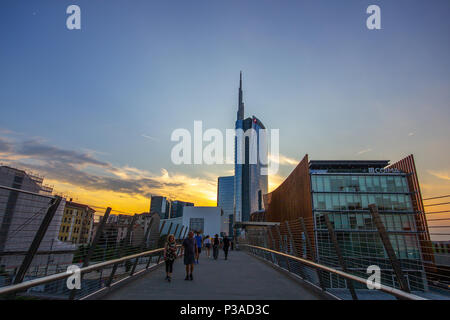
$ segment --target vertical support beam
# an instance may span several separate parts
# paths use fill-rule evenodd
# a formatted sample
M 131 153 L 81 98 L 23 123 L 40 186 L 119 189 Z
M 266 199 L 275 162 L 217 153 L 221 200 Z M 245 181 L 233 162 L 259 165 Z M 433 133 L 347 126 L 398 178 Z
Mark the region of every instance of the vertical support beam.
M 181 238 L 181 236 L 185 227 L 182 225 L 182 228 L 180 230 L 179 237 L 175 239 L 178 240 L 176 239 L 180 240 Z
M 174 234 L 175 240 L 176 238 L 176 233 L 179 227 L 179 224 L 177 224 L 173 234 Z
M 169 230 L 168 228 L 167 237 L 169 235 L 173 225 L 173 223 L 174 222 L 170 223 Z
M 188 226 L 187 228 L 186 226 L 182 239 L 180 240 L 184 241 L 184 238 L 185 240 L 187 234 L 189 230 Z M 179 256 L 179 253 L 181 249 L 181 246 L 178 250 L 177 256 L 178 254 Z
M 109 216 L 112 209 L 108 206 L 97 228 L 97 230 L 91 245 L 89 249 L 88 253 L 83 262 L 82 268 L 87 267 L 99 241 L 103 232 L 103 230 L 107 222 Z M 70 300 L 74 300 L 76 293 L 77 289 L 73 289 L 70 291 L 69 298 Z M 80 274 L 81 278 L 80 281 L 82 281 L 83 275 L 84 274 Z
M 164 220 L 160 228 L 159 233 L 160 234 L 161 234 L 166 222 L 165 220 Z
M 305 222 L 303 217 L 300 217 L 299 220 L 301 228 L 305 238 L 306 246 L 307 244 L 307 249 L 310 253 L 311 258 L 313 262 L 317 262 L 316 255 L 314 250 L 312 246 L 311 240 L 308 233 Z M 326 291 L 325 286 L 323 282 L 322 272 L 320 270 L 316 269 L 316 273 L 318 277 L 320 286 L 323 291 Z M 307 258 L 307 254 L 306 252 L 306 256 Z
M 316 262 L 315 253 L 312 247 L 311 239 L 310 239 L 306 226 L 305 222 L 303 217 L 300 217 L 299 220 L 302 231 L 305 237 L 305 241 L 307 246 L 307 250 L 310 252 L 310 256 L 312 261 Z M 307 254 L 306 252 L 306 256 L 307 258 Z
M 270 249 L 275 250 L 276 250 L 275 247 L 274 240 L 271 229 L 270 228 L 269 226 L 268 233 L 270 240 L 271 244 Z M 275 255 L 275 259 L 278 266 L 279 265 L 278 256 L 276 255 L 271 253 L 270 253 L 272 257 L 273 262 L 275 263 L 275 262 L 273 258 L 274 255 Z
M 44 217 L 38 230 L 17 273 L 14 279 L 13 284 L 17 284 L 22 282 L 27 272 L 38 249 L 53 218 L 61 202 L 61 197 L 57 196 L 51 200 L 50 205 L 45 216 Z
M 147 226 L 147 229 L 142 242 L 141 245 L 141 253 L 145 249 L 150 231 L 153 224 L 153 217 L 152 217 L 149 222 Z M 130 275 L 131 277 L 134 273 L 136 268 L 140 257 L 137 257 L 131 270 Z
M 295 245 L 294 239 L 289 225 L 288 221 L 285 221 L 286 228 L 288 233 L 288 237 L 289 237 L 292 249 L 295 256 L 300 257 L 299 253 Z M 301 265 L 299 269 L 300 271 L 300 276 L 304 279 L 306 279 L 306 276 L 303 270 L 303 269 Z
M 87 267 L 89 264 L 91 258 L 100 239 L 103 232 L 103 230 L 107 222 L 109 216 L 112 209 L 108 207 L 105 212 L 105 213 L 100 222 L 95 235 L 92 243 L 89 249 L 88 253 L 83 262 L 82 268 L 83 267 Z
M 341 265 L 342 269 L 344 272 L 348 272 L 347 269 L 346 264 L 341 251 L 338 243 L 337 238 L 332 225 L 330 221 L 327 213 L 323 213 L 327 227 L 330 237 L 335 249 L 338 259 L 340 265 Z M 350 292 L 353 300 L 358 300 L 353 284 L 354 283 L 350 280 L 346 279 L 346 282 Z
M 385 227 L 383 223 L 379 214 L 377 206 L 374 204 L 369 204 L 369 212 L 370 210 L 375 225 L 377 229 L 391 264 L 400 285 L 401 290 L 409 293 L 410 291 L 408 283 L 401 269 L 401 267 L 394 250 L 391 243 Z
M 131 237 L 131 232 L 137 217 L 137 214 L 135 214 L 131 220 L 129 225 L 127 229 L 127 233 L 125 238 L 124 245 L 119 248 L 119 252 L 118 257 L 120 258 L 122 257 L 124 253 L 123 250 L 124 246 L 128 243 Z M 109 278 L 106 283 L 106 285 L 108 288 L 111 284 L 118 267 L 118 263 L 114 264 L 114 265 Z
M 269 234 L 268 227 L 265 227 L 264 245 L 265 248 L 270 248 L 269 241 Z M 263 251 L 263 257 L 267 255 L 269 256 L 271 261 L 273 262 L 272 255 L 271 253 L 267 253 L 266 251 Z
M 287 255 L 287 246 L 285 251 L 282 244 L 282 238 L 280 230 L 280 226 L 277 225 L 275 228 L 277 232 L 277 234 L 279 238 L 279 243 L 280 251 L 286 253 Z M 286 263 L 287 268 L 290 273 L 291 270 L 289 260 L 289 258 L 287 257 L 285 257 Z

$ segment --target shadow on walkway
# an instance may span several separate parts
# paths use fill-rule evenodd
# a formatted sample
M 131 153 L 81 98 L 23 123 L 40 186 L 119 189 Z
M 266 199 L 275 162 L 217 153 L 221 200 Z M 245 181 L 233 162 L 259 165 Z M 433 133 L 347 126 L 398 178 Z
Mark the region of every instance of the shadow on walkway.
M 195 265 L 193 281 L 184 281 L 185 271 L 182 258 L 178 258 L 174 265 L 174 272 L 172 282 L 165 281 L 165 270 L 164 266 L 141 277 L 130 283 L 107 294 L 103 299 L 116 300 L 127 300 L 131 299 L 142 300 L 206 300 L 210 299 L 223 300 L 239 300 L 243 299 L 254 300 L 310 300 L 323 299 L 323 296 L 311 291 L 307 285 L 302 285 L 268 265 L 242 251 L 230 251 L 228 260 L 224 260 L 223 251 L 221 251 L 218 260 L 208 259 L 203 251 L 198 265 Z

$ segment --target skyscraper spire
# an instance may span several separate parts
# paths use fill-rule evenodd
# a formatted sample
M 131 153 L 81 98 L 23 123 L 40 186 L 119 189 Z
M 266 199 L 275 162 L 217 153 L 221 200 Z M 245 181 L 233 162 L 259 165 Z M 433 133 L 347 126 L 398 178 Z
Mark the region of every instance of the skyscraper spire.
M 243 100 L 242 81 L 242 70 L 240 73 L 240 81 L 239 92 L 238 109 L 237 116 L 237 120 L 243 120 L 244 118 L 244 104 Z

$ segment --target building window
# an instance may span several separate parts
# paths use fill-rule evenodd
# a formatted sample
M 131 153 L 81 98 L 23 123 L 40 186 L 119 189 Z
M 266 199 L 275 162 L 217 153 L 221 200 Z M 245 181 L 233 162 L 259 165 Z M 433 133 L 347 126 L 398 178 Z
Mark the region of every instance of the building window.
M 190 218 L 190 224 L 189 222 L 190 228 L 191 231 L 192 229 L 195 233 L 197 231 L 199 232 L 203 232 L 204 230 L 204 218 Z

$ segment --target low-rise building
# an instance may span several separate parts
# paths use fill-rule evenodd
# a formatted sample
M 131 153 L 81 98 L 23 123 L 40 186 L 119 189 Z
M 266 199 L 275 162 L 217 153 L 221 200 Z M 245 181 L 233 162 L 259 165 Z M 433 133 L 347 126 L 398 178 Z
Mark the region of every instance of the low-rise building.
M 60 229 L 58 239 L 65 242 L 70 242 L 74 244 L 86 244 L 90 242 L 91 231 L 93 227 L 94 221 L 94 216 L 95 210 L 84 204 L 76 203 L 71 201 L 67 201 L 65 206 Z

